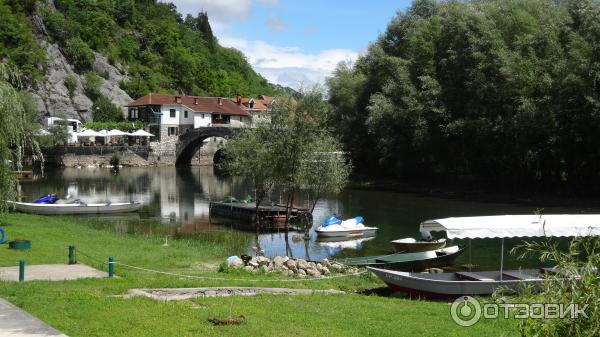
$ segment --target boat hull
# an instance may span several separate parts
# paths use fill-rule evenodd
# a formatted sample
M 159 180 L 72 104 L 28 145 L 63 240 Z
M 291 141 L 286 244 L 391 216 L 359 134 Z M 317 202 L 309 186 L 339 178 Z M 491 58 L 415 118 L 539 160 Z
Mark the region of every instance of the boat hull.
M 378 228 L 374 227 L 363 227 L 365 228 L 334 231 L 315 230 L 319 237 L 358 237 L 365 236 L 363 237 L 371 236 L 375 235 Z
M 112 214 L 133 212 L 138 211 L 141 206 L 139 202 L 129 203 L 95 204 L 40 204 L 17 202 L 8 202 L 13 205 L 18 212 L 45 215 L 69 215 L 92 214 Z
M 401 271 L 421 271 L 430 268 L 438 268 L 451 266 L 464 249 L 456 246 L 434 251 L 421 252 L 411 253 L 400 253 L 362 258 L 353 258 L 337 261 L 345 264 L 354 266 L 373 267 Z
M 392 289 L 420 297 L 441 298 L 455 297 L 467 295 L 472 296 L 484 296 L 493 294 L 496 290 L 500 289 L 518 292 L 522 290 L 526 287 L 531 287 L 533 290 L 538 289 L 543 279 L 539 276 L 539 271 L 531 269 L 531 270 L 508 271 L 506 272 L 521 273 L 534 276 L 532 278 L 520 280 L 507 278 L 503 280 L 493 279 L 483 281 L 459 280 L 453 277 L 455 273 L 425 274 L 395 271 L 371 267 L 367 268 L 377 276 Z M 490 274 L 495 272 L 481 272 L 477 274 Z
M 439 249 L 445 247 L 446 243 L 446 239 L 435 240 L 437 241 L 428 242 L 424 241 L 412 242 L 403 242 L 400 240 L 395 240 L 391 242 L 396 252 L 420 252 Z

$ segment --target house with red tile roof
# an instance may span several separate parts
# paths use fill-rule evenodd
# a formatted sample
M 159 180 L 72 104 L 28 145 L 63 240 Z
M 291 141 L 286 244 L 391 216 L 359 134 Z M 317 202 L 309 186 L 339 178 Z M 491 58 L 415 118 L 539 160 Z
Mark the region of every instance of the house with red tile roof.
M 272 109 L 275 103 L 275 98 L 271 96 L 260 95 L 256 98 L 242 97 L 238 95 L 234 100 L 236 104 L 243 107 L 248 113 L 252 115 L 253 122 L 260 118 L 265 118 Z
M 252 115 L 239 105 L 228 98 L 173 95 L 150 93 L 128 104 L 128 120 L 133 121 L 140 120 L 149 126 L 150 132 L 158 136 L 160 141 L 176 138 L 181 134 L 194 128 L 215 126 L 236 127 L 249 126 L 252 122 Z

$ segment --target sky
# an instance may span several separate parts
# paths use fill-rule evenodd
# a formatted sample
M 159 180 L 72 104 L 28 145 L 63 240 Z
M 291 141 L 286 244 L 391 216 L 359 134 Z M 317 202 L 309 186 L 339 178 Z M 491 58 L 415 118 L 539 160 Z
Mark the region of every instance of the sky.
M 331 0 L 163 0 L 163 2 L 173 2 L 184 16 L 188 13 L 194 15 L 203 10 L 207 12 L 214 33 L 222 46 L 235 48 L 243 52 L 254 69 L 272 83 L 276 83 L 298 89 L 309 88 L 318 83 L 323 84 L 339 62 L 354 62 L 360 54 L 366 52 L 368 45 L 384 32 L 388 23 L 398 10 L 404 10 L 411 4 L 410 0 L 387 1 L 383 0 L 349 0 L 345 1 Z

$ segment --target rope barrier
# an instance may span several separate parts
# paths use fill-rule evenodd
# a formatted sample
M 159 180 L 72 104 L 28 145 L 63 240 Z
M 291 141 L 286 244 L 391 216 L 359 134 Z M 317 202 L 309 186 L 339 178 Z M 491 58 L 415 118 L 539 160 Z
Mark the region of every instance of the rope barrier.
M 259 282 L 298 282 L 320 280 L 332 279 L 352 276 L 356 276 L 367 273 L 367 270 L 355 273 L 338 275 L 328 276 L 318 278 L 296 279 L 241 279 L 220 277 L 216 277 L 202 276 L 181 274 L 150 269 L 148 268 L 134 266 L 122 263 L 115 261 L 114 264 L 120 265 L 129 268 L 147 272 L 151 272 L 166 275 L 189 278 L 209 280 L 224 281 Z

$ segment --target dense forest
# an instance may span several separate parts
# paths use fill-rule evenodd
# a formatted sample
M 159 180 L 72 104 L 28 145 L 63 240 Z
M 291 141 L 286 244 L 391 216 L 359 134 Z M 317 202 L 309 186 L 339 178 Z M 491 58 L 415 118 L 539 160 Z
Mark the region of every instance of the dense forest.
M 330 122 L 340 135 L 355 164 L 365 173 L 384 172 L 386 176 L 443 181 L 461 181 L 503 188 L 508 191 L 600 192 L 600 2 L 596 0 L 538 0 L 446 1 L 416 0 L 408 10 L 398 13 L 389 24 L 386 30 L 353 65 L 340 64 L 328 82 L 332 110 Z
M 149 0 L 53 0 L 54 7 L 42 5 L 47 1 L 31 0 L 0 0 L 0 58 L 17 66 L 28 85 L 35 85 L 35 80 L 44 77 L 44 52 L 36 43 L 32 30 L 32 20 L 39 12 L 51 41 L 57 43 L 71 64 L 82 74 L 90 71 L 94 60 L 93 50 L 106 55 L 111 63 L 118 65 L 125 70 L 130 79 L 119 84 L 131 97 L 138 97 L 150 92 L 172 93 L 177 92 L 186 94 L 232 96 L 237 93 L 245 95 L 275 94 L 276 90 L 262 77 L 254 72 L 242 53 L 234 49 L 221 47 L 211 29 L 207 13 L 201 12 L 195 16 L 187 15 L 184 19 L 173 4 Z

